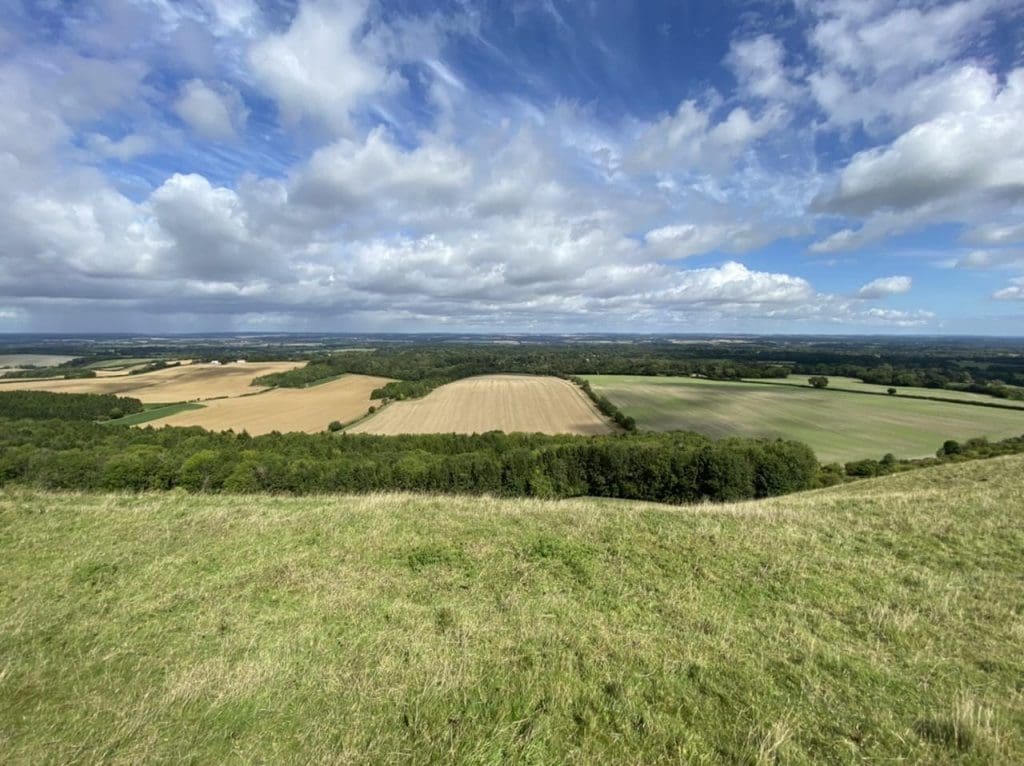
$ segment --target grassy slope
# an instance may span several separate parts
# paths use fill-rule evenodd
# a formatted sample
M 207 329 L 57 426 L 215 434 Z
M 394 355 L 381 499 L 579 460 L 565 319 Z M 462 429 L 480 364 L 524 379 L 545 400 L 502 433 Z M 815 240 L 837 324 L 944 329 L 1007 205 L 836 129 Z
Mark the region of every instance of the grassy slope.
M 693 430 L 713 436 L 760 436 L 792 438 L 809 444 L 823 462 L 881 456 L 889 451 L 901 458 L 929 456 L 947 439 L 964 440 L 981 435 L 996 439 L 1024 434 L 1024 412 L 943 402 L 812 389 L 803 387 L 687 378 L 630 376 L 586 376 L 597 392 L 608 397 L 628 415 L 633 416 L 642 430 Z
M 543 763 L 767 762 L 1024 762 L 1024 615 L 1024 501 L 1019 492 L 1024 456 L 923 470 L 770 501 L 686 509 L 622 502 L 507 501 L 399 496 L 319 498 L 63 495 L 7 490 L 0 498 L 0 754 L 4 763 L 237 761 Z

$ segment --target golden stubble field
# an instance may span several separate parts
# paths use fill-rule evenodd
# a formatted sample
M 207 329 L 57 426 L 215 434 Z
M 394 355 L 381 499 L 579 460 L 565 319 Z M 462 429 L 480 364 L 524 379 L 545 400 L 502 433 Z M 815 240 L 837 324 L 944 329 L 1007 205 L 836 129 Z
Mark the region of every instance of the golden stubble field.
M 440 387 L 421 399 L 392 403 L 380 412 L 351 428 L 350 432 L 386 435 L 440 433 L 480 433 L 495 431 L 558 434 L 570 433 L 590 435 L 612 433 L 614 429 L 579 388 L 568 381 L 556 377 L 516 375 L 487 375 L 460 380 Z
M 299 389 L 276 389 L 253 395 L 206 401 L 203 409 L 184 411 L 150 423 L 156 426 L 200 426 L 212 431 L 231 430 L 238 432 L 244 430 L 253 436 L 276 431 L 284 432 L 297 431 L 312 433 L 324 431 L 331 421 L 349 422 L 366 414 L 369 406 L 380 403 L 369 399 L 372 391 L 388 383 L 391 379 L 358 375 L 347 375 L 339 379 L 309 388 Z
M 189 364 L 137 375 L 124 374 L 84 379 L 60 380 L 17 380 L 0 382 L 0 391 L 23 390 L 49 391 L 60 393 L 79 393 L 112 394 L 136 398 L 147 404 L 198 401 L 220 397 L 232 397 L 261 390 L 250 385 L 253 379 L 260 376 L 289 370 L 299 366 L 300 362 L 253 362 L 222 364 Z

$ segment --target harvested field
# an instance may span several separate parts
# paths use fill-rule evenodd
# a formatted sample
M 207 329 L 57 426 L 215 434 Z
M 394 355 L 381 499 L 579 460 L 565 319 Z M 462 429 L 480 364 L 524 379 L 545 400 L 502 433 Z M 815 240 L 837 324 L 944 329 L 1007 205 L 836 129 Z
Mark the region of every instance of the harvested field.
M 304 389 L 275 389 L 261 394 L 209 401 L 202 409 L 183 411 L 149 423 L 155 426 L 199 426 L 212 431 L 231 430 L 238 432 L 244 430 L 254 436 L 277 430 L 281 432 L 300 431 L 310 433 L 325 431 L 331 421 L 349 422 L 366 414 L 368 407 L 375 403 L 370 398 L 371 391 L 388 383 L 391 379 L 358 375 L 347 375 L 334 381 Z
M 585 394 L 571 382 L 554 377 L 515 375 L 488 375 L 460 380 L 440 387 L 421 399 L 393 403 L 379 413 L 351 428 L 352 432 L 386 435 L 435 433 L 480 433 L 495 431 L 557 434 L 570 433 L 591 435 L 609 433 L 614 430 Z
M 257 376 L 289 370 L 299 366 L 300 362 L 266 362 L 239 364 L 190 364 L 137 375 L 122 375 L 84 379 L 61 380 L 17 380 L 0 382 L 0 390 L 31 390 L 64 393 L 84 393 L 113 394 L 134 397 L 145 403 L 158 403 L 201 400 L 252 393 L 259 390 L 249 384 Z

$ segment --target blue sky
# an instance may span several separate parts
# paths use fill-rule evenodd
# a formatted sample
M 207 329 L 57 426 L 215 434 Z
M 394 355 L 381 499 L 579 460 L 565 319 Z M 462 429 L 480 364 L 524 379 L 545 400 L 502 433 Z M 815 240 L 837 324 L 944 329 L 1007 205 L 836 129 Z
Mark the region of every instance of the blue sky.
M 0 331 L 543 331 L 1024 334 L 1024 0 L 769 0 L 741 2 L 411 2 L 359 0 L 102 0 L 95 2 L 0 0 L 0 173 Z

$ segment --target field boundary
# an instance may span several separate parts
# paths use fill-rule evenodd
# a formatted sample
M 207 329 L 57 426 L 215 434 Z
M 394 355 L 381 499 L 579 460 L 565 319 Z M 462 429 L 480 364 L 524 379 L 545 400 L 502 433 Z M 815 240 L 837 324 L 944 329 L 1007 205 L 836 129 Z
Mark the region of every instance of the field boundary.
M 844 388 L 831 388 L 827 386 L 816 390 L 822 391 L 877 396 L 895 399 L 899 398 L 926 401 L 932 401 L 1009 410 L 1019 412 L 1024 410 L 1024 406 L 1018 406 L 993 402 L 978 401 L 917 394 L 889 394 L 885 392 L 867 391 Z M 726 380 L 721 382 L 735 382 L 761 385 L 811 389 L 813 387 L 805 384 L 744 378 L 737 381 Z
M 204 409 L 206 405 L 193 401 L 153 406 L 143 411 L 112 420 L 103 421 L 104 425 L 132 426 L 167 417 L 181 412 L 200 409 Z

